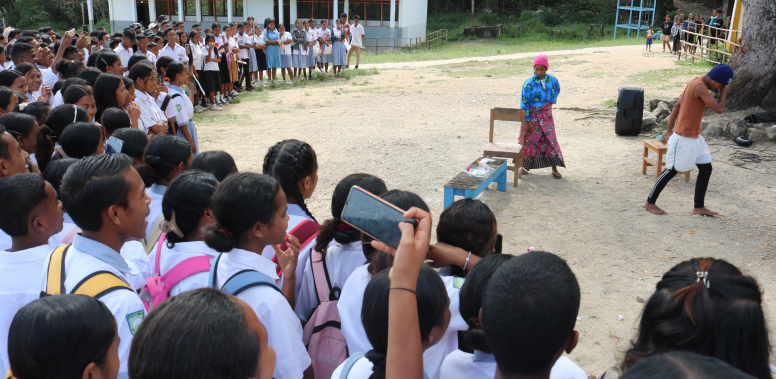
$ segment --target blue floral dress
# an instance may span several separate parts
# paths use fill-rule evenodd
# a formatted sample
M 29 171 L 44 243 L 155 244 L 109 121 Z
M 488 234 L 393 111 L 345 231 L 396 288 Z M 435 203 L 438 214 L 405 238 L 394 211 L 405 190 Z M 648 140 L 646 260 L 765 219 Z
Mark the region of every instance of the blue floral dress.
M 561 150 L 556 138 L 555 132 L 554 119 L 552 115 L 552 106 L 557 100 L 560 90 L 559 82 L 555 77 L 546 74 L 544 83 L 535 75 L 525 81 L 521 94 L 521 109 L 526 111 L 526 121 L 532 121 L 534 125 L 534 133 L 527 133 L 524 137 L 524 154 L 523 169 L 536 169 L 554 166 L 566 167 L 563 158 Z

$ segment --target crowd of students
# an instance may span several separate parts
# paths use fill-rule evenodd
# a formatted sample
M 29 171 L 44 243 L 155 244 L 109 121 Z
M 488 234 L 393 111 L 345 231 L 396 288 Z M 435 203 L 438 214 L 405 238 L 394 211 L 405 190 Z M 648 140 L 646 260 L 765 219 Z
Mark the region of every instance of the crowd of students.
M 11 67 L 0 73 L 0 356 L 0 370 L 17 379 L 66 378 L 333 378 L 514 378 L 589 379 L 589 375 L 568 357 L 580 341 L 575 326 L 581 301 L 580 287 L 570 266 L 555 254 L 537 251 L 517 256 L 501 253 L 497 217 L 487 205 L 473 198 L 456 201 L 440 214 L 433 246 L 430 209 L 417 193 L 392 188 L 388 180 L 363 172 L 342 177 L 331 196 L 331 215 L 315 217 L 305 204 L 317 191 L 319 164 L 313 146 L 300 140 L 282 140 L 267 150 L 261 173 L 239 172 L 231 155 L 223 151 L 199 152 L 193 116 L 194 93 L 190 73 L 204 82 L 207 75 L 192 72 L 184 59 L 201 34 L 167 31 L 168 42 L 159 54 L 147 55 L 143 38 L 128 28 L 116 48 L 88 51 L 85 34 L 46 46 L 57 36 L 44 28 L 26 41 L 11 30 Z M 665 273 L 646 303 L 636 335 L 623 360 L 602 374 L 600 378 L 771 378 L 770 346 L 761 290 L 756 280 L 724 260 L 701 258 L 684 261 Z M 360 186 L 419 220 L 417 228 L 401 223 L 402 241 L 395 251 L 342 221 L 343 209 L 352 186 Z M 207 64 L 222 65 L 210 33 Z M 289 38 L 301 38 L 315 26 L 299 22 Z M 278 41 L 285 36 L 268 21 L 267 42 Z M 299 50 L 297 63 L 314 63 Z M 268 43 L 264 53 L 268 66 L 273 45 Z M 308 65 L 286 73 L 304 75 Z M 135 40 L 142 54 L 131 54 Z

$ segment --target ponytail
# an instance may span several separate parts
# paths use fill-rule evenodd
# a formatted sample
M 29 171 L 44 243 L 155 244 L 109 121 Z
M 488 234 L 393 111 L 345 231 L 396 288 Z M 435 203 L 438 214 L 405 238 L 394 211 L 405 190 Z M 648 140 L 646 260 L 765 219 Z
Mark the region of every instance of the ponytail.
M 54 149 L 54 143 L 52 140 L 52 136 L 56 136 L 52 130 L 47 125 L 41 125 L 36 138 L 36 155 L 37 165 L 42 172 L 50 162 Z
M 264 158 L 263 173 L 275 177 L 280 184 L 286 195 L 294 200 L 313 221 L 317 221 L 311 213 L 305 203 L 305 200 L 299 188 L 299 182 L 306 177 L 315 175 L 318 169 L 316 153 L 310 145 L 301 141 L 292 139 L 281 141 L 270 148 Z
M 179 165 L 186 162 L 191 155 L 191 145 L 184 139 L 176 136 L 166 135 L 162 135 L 154 138 L 148 143 L 144 153 L 144 159 L 145 165 L 138 166 L 137 170 L 143 180 L 146 187 L 150 187 L 153 184 L 158 183 L 163 179 L 173 179 L 168 177 L 173 170 Z

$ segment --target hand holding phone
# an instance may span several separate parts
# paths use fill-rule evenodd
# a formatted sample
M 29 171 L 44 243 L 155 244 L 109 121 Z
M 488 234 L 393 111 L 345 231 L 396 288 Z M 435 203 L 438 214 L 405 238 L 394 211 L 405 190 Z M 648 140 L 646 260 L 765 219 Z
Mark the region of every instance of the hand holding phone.
M 367 235 L 383 243 L 393 249 L 397 249 L 402 235 L 399 224 L 408 223 L 417 228 L 418 220 L 404 217 L 405 211 L 391 204 L 358 186 L 354 186 L 351 190 L 342 213 L 342 220 Z

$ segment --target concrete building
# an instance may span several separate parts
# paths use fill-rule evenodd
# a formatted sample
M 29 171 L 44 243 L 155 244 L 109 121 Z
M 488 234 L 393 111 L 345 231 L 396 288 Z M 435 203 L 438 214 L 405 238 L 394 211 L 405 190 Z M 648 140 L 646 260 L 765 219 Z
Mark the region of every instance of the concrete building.
M 365 28 L 366 45 L 398 45 L 402 46 L 426 40 L 427 0 L 242 0 L 108 0 L 112 31 L 119 31 L 134 22 L 141 22 L 146 26 L 160 15 L 165 15 L 172 21 L 185 21 L 187 31 L 193 23 L 201 23 L 204 29 L 214 22 L 224 23 L 245 21 L 250 15 L 260 22 L 269 16 L 287 25 L 292 24 L 298 18 L 304 19 L 315 18 L 319 21 L 328 18 L 330 25 L 343 11 L 350 16 L 359 15 Z M 92 0 L 87 0 L 89 19 L 93 21 Z

